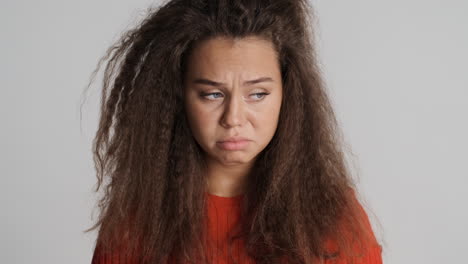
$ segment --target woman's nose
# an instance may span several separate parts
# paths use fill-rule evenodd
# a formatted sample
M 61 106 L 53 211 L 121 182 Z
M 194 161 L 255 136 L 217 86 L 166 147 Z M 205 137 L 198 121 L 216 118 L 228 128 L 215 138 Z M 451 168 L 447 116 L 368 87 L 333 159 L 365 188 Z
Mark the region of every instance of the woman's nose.
M 223 116 L 221 120 L 221 125 L 227 128 L 232 127 L 238 126 L 242 126 L 244 124 L 245 120 L 245 103 L 242 96 L 238 95 L 230 95 L 227 100 L 225 106 Z

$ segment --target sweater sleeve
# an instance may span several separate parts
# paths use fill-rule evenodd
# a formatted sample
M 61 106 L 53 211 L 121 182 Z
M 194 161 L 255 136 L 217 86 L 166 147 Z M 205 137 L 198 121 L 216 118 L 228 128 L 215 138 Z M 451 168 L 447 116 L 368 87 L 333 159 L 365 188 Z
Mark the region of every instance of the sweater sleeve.
M 368 216 L 365 210 L 362 205 L 357 199 L 355 195 L 354 190 L 353 192 L 354 201 L 356 204 L 359 212 L 359 216 L 361 220 L 364 224 L 367 229 L 371 234 L 371 238 L 372 240 L 369 247 L 365 249 L 364 253 L 357 256 L 349 257 L 343 256 L 339 256 L 338 258 L 327 260 L 326 259 L 325 264 L 383 264 L 382 257 L 382 246 L 378 243 L 376 239 Z
M 375 244 L 375 245 L 367 249 L 367 251 L 362 256 L 349 258 L 345 258 L 329 259 L 324 262 L 324 264 L 381 264 L 383 263 L 381 254 L 382 250 L 381 246 L 379 244 Z
M 374 235 L 368 216 L 361 204 L 356 200 L 356 201 L 359 205 L 360 210 L 362 219 L 370 232 L 372 233 L 372 238 L 373 238 L 371 246 L 366 250 L 363 256 L 359 257 L 354 257 L 353 260 L 355 261 L 350 263 L 359 264 L 382 264 L 382 247 L 377 241 Z M 345 262 L 343 263 L 347 263 L 349 262 Z
M 372 242 L 370 247 L 366 250 L 364 255 L 360 257 L 355 257 L 354 262 L 351 263 L 358 264 L 382 264 L 382 247 L 377 241 L 374 234 L 368 215 L 365 210 L 361 204 L 356 198 L 356 196 L 354 196 L 354 201 L 358 206 L 360 213 L 361 218 L 365 225 L 372 235 Z

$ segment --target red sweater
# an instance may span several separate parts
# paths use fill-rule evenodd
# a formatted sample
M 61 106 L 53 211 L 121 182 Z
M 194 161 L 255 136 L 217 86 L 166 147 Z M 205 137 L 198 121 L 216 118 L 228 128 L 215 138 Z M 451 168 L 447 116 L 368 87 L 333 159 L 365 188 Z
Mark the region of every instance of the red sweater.
M 222 197 L 207 193 L 208 195 L 208 216 L 209 220 L 208 237 L 209 241 L 213 242 L 213 247 L 206 251 L 213 264 L 231 264 L 228 262 L 227 241 L 227 232 L 239 221 L 240 211 L 240 203 L 243 195 L 232 197 Z M 381 249 L 380 245 L 375 240 L 375 246 L 368 249 L 367 254 L 357 259 L 354 259 L 354 264 L 382 264 Z M 129 263 L 118 257 L 118 253 L 111 256 L 102 254 L 96 247 L 92 260 L 92 264 L 118 264 Z M 254 264 L 253 260 L 246 254 L 242 240 L 237 240 L 233 246 L 233 255 L 239 264 Z M 350 263 L 349 259 L 339 258 L 327 260 L 323 264 L 345 264 Z M 368 217 L 362 206 L 360 206 L 362 218 L 368 228 L 372 230 Z M 334 243 L 330 241 L 326 246 L 331 248 L 336 247 Z

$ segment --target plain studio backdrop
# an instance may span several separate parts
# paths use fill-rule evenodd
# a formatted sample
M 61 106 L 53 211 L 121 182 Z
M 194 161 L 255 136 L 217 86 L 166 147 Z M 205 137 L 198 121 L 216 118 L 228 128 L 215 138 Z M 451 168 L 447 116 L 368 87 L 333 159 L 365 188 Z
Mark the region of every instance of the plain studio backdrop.
M 382 1 L 368 0 L 346 1 L 315 0 L 317 43 L 319 47 L 319 58 L 331 97 L 349 149 L 353 154 L 349 155 L 362 197 L 362 202 L 368 210 L 376 235 L 383 245 L 385 263 L 417 263 L 432 264 L 465 262 L 468 245 L 468 138 L 468 0 L 410 0 Z M 98 60 L 123 31 L 142 19 L 148 6 L 158 2 L 138 0 L 116 1 L 57 1 L 10 1 L 0 3 L 1 40 L 0 151 L 1 188 L 0 263 L 90 263 L 97 233 L 83 234 L 83 230 L 91 226 L 93 209 L 97 196 L 92 192 L 96 182 L 91 153 L 91 143 L 97 126 L 100 77 L 83 96 L 85 88 Z M 80 121 L 80 107 L 84 100 Z

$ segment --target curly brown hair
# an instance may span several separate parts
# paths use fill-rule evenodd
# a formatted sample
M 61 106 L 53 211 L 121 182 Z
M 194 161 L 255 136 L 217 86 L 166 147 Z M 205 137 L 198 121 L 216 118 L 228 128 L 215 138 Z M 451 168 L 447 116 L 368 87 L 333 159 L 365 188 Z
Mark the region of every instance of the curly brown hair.
M 255 165 L 249 175 L 238 232 L 231 240 L 244 239 L 248 254 L 258 263 L 279 263 L 285 256 L 290 263 L 316 263 L 337 254 L 352 255 L 356 247 L 365 248 L 372 235 L 365 227 L 355 195 L 355 186 L 345 161 L 342 138 L 317 62 L 312 32 L 313 10 L 306 0 L 172 0 L 149 10 L 148 16 L 135 28 L 125 32 L 100 61 L 93 75 L 99 70 L 102 62 L 107 61 L 103 83 L 100 122 L 93 144 L 93 150 L 98 182 L 96 190 L 105 189 L 99 201 L 100 214 L 97 222 L 88 231 L 100 228 L 95 246 L 109 253 L 126 247 L 122 254 L 134 256 L 138 263 L 163 263 L 172 252 L 177 252 L 176 261 L 188 261 L 205 263 L 203 233 L 206 219 L 204 162 L 202 150 L 193 137 L 188 125 L 184 105 L 184 75 L 187 57 L 195 43 L 219 36 L 234 38 L 257 36 L 272 42 L 279 56 L 284 92 L 277 129 L 268 146 L 258 155 Z M 326 252 L 323 241 L 330 238 L 337 242 L 339 252 Z

